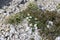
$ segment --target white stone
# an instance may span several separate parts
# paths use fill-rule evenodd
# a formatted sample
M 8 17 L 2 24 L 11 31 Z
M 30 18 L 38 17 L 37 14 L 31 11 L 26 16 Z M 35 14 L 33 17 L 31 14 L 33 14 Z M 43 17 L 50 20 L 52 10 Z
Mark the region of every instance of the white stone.
M 4 12 L 3 8 L 1 11 L 0 9 L 0 13 L 3 13 Z
M 53 22 L 52 21 L 48 21 L 47 28 L 52 28 L 53 24 Z
M 15 31 L 15 29 L 13 25 L 10 25 L 10 30 L 11 28 L 10 33 L 14 33 Z
M 30 28 L 27 33 L 27 34 L 31 35 L 32 31 L 32 28 Z
M 5 12 L 4 15 L 7 15 Z
M 6 32 L 5 36 L 8 36 L 9 34 L 9 32 Z
M 1 37 L 4 37 L 4 35 L 1 35 Z
M 53 25 L 53 22 L 51 21 L 49 21 L 49 24 Z
M 22 29 L 20 29 L 21 32 L 19 33 L 23 33 L 25 31 Z
M 18 35 L 15 35 L 15 38 L 18 38 Z
M 54 40 L 60 40 L 60 36 L 56 37 L 56 39 Z
M 29 29 L 29 27 L 26 27 L 26 31 L 30 30 Z
M 2 37 L 0 37 L 0 40 L 6 40 Z

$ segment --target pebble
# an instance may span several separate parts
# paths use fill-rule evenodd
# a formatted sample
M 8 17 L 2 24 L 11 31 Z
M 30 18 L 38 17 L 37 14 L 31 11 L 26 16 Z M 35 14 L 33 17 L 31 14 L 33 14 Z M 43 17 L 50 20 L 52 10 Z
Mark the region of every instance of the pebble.
M 14 35 L 16 39 L 17 37 L 18 39 L 18 35 Z
M 56 39 L 54 40 L 60 40 L 60 36 L 56 37 Z
M 10 33 L 14 33 L 15 31 L 15 29 L 13 25 L 10 25 Z
M 6 40 L 2 37 L 0 37 L 0 40 Z
M 4 12 L 3 8 L 2 11 L 0 8 L 0 13 L 3 13 Z
M 53 24 L 53 22 L 52 21 L 48 21 L 47 28 L 52 28 Z

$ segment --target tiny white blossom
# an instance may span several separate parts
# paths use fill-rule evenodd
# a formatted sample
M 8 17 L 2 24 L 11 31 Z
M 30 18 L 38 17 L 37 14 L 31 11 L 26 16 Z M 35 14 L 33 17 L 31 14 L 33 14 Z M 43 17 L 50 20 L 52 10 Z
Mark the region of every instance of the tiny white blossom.
M 47 27 L 48 28 L 50 28 L 48 24 Z
M 29 19 L 29 17 L 26 17 L 26 19 Z
M 32 26 L 32 23 L 29 25 Z
M 30 16 L 29 12 L 27 15 Z
M 32 16 L 29 16 L 29 18 L 32 18 Z
M 37 24 L 34 24 L 34 27 L 37 27 Z
M 37 18 L 34 19 L 37 20 Z

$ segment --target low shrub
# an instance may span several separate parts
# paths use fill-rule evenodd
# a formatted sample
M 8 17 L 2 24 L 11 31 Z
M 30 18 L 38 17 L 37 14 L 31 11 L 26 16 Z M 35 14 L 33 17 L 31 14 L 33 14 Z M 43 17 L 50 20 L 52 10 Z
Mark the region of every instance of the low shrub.
M 30 27 L 34 28 L 34 25 L 37 24 L 36 27 L 42 31 L 39 31 L 41 35 L 41 36 L 46 36 L 46 38 L 50 40 L 54 40 L 55 37 L 60 35 L 60 14 L 56 11 L 46 11 L 48 10 L 43 11 L 38 8 L 36 4 L 32 4 L 32 2 L 25 11 L 24 9 L 23 11 L 16 14 L 14 14 L 8 17 L 8 18 L 7 22 L 13 24 L 17 24 L 21 22 L 24 18 L 29 17 L 30 21 L 29 19 L 29 25 L 32 24 L 32 26 Z M 53 25 L 51 29 L 47 28 L 47 21 L 52 21 L 53 23 Z M 29 14 L 29 15 L 28 16 L 28 14 Z M 33 29 L 33 31 L 34 31 L 34 30 Z M 43 35 L 43 34 L 44 34 L 45 35 Z

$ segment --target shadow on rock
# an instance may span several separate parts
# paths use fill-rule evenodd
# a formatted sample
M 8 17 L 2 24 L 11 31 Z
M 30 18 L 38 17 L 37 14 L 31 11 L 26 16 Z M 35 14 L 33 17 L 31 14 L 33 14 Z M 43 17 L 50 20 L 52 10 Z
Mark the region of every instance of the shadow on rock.
M 9 2 L 13 1 L 11 0 L 0 0 L 0 9 L 4 6 L 9 6 L 10 5 Z

